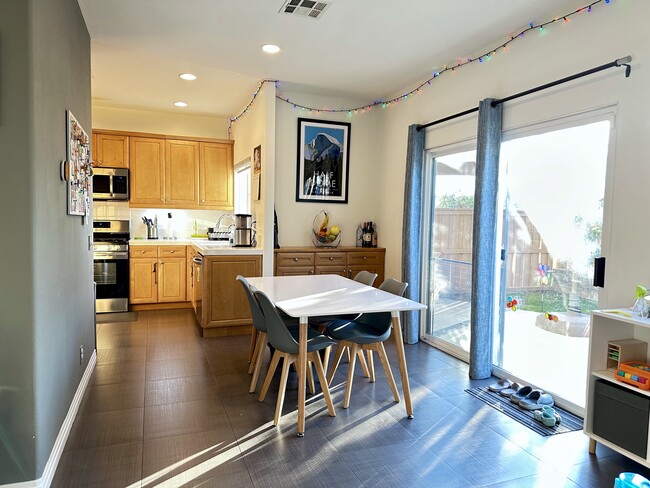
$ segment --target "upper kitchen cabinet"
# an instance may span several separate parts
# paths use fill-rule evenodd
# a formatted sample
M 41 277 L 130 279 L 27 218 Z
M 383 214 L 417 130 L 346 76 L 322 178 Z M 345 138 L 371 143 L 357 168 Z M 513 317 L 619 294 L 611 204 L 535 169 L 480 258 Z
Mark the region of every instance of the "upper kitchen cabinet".
M 93 164 L 96 166 L 118 168 L 129 168 L 129 138 L 127 135 L 115 134 L 109 132 L 93 131 Z
M 199 166 L 200 170 L 199 185 L 199 207 L 204 208 L 215 208 L 231 210 L 234 208 L 234 199 L 233 192 L 234 180 L 233 151 L 232 144 L 226 143 L 216 143 L 200 142 L 200 155 Z
M 166 139 L 165 189 L 165 204 L 177 207 L 190 207 L 195 206 L 198 200 L 199 190 L 199 143 L 194 141 L 178 140 Z
M 142 137 L 131 137 L 129 146 L 130 158 L 130 206 L 139 207 L 160 207 L 165 205 L 165 139 Z

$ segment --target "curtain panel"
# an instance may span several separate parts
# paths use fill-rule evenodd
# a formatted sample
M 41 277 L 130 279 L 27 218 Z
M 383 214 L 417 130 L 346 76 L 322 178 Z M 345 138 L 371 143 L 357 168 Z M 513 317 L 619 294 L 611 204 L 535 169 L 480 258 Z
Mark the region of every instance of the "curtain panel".
M 421 276 L 421 225 L 422 203 L 422 189 L 424 169 L 424 152 L 425 130 L 417 130 L 418 124 L 409 125 L 405 177 L 402 248 L 402 281 L 409 283 L 405 296 L 410 299 L 420 302 Z M 402 313 L 403 334 L 405 343 L 414 344 L 419 341 L 419 311 L 411 311 Z
M 492 347 L 495 291 L 494 286 L 495 274 L 494 258 L 496 250 L 497 199 L 502 123 L 502 105 L 491 106 L 493 99 L 484 99 L 479 105 L 475 193 L 474 208 L 472 258 L 472 283 L 470 327 L 471 331 L 470 350 L 470 379 L 482 379 L 490 377 L 492 372 Z

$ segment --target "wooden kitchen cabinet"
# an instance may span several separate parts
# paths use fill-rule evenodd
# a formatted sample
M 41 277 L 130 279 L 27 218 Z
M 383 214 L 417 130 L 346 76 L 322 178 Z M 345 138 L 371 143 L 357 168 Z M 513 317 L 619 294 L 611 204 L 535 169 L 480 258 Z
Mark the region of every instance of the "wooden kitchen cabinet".
M 196 205 L 199 193 L 199 143 L 195 141 L 175 140 L 166 139 L 165 184 L 165 194 L 164 199 L 166 205 L 185 207 Z
M 226 256 L 220 255 L 218 256 L 204 256 L 202 268 L 203 273 L 202 314 L 201 322 L 204 335 L 225 335 L 231 333 L 245 333 L 250 330 L 252 322 L 248 301 L 241 286 L 236 280 L 236 276 L 255 277 L 262 275 L 262 255 L 240 255 Z
M 129 138 L 127 135 L 99 132 L 93 131 L 93 164 L 96 166 L 116 168 L 129 168 Z
M 130 137 L 130 162 L 131 166 L 130 177 L 130 206 L 153 206 L 157 208 L 165 205 L 165 140 L 157 138 Z
M 186 246 L 173 245 L 143 246 L 130 246 L 130 279 L 129 300 L 130 304 L 145 304 L 179 302 L 186 302 L 186 283 L 187 279 Z
M 201 142 L 199 145 L 200 150 L 199 167 L 199 207 L 204 208 L 216 208 L 232 210 L 234 207 L 234 171 L 232 147 L 230 144 Z
M 275 251 L 275 266 L 274 275 L 279 276 L 289 276 L 315 274 L 337 274 L 351 279 L 360 271 L 365 270 L 378 275 L 374 286 L 381 284 L 384 280 L 385 248 L 366 248 L 348 247 L 326 248 L 304 247 L 287 247 Z

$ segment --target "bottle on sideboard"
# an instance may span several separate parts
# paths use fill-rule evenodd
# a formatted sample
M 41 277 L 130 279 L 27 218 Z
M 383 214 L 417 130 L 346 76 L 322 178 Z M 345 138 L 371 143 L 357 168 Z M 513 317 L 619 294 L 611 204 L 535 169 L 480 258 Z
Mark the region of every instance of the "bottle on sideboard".
M 372 247 L 372 222 L 366 222 L 364 227 L 363 234 L 363 246 L 361 247 Z
M 372 243 L 371 247 L 376 248 L 377 246 L 377 232 L 376 223 L 373 227 L 371 243 Z
M 356 233 L 356 247 L 362 247 L 363 245 L 363 229 L 361 224 L 359 224 Z

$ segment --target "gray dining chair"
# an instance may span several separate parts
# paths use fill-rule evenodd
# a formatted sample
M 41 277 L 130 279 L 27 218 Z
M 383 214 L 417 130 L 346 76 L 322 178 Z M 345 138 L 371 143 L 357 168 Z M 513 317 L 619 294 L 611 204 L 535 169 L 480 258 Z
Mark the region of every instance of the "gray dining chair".
M 262 291 L 254 291 L 253 295 L 257 300 L 264 315 L 268 338 L 275 350 L 258 401 L 263 401 L 266 395 L 276 369 L 283 358 L 283 363 L 274 419 L 274 425 L 278 425 L 282 412 L 289 369 L 290 365 L 298 360 L 299 338 L 299 331 L 293 328 L 289 328 L 280 316 L 273 302 Z M 307 357 L 308 361 L 307 372 L 311 371 L 311 363 L 314 365 L 330 415 L 335 417 L 335 410 L 332 402 L 324 369 L 318 352 L 331 346 L 335 341 L 307 327 L 308 334 L 307 347 Z M 309 388 L 313 391 L 313 385 Z
M 336 320 L 329 323 L 325 334 L 338 341 L 338 346 L 328 377 L 328 384 L 330 384 L 335 374 L 345 349 L 350 349 L 350 361 L 348 369 L 347 381 L 343 407 L 348 409 L 351 393 L 356 357 L 365 350 L 367 354 L 370 381 L 374 382 L 375 378 L 374 371 L 373 352 L 377 352 L 388 380 L 396 402 L 400 401 L 399 395 L 383 343 L 390 337 L 392 325 L 391 312 L 378 312 L 376 313 L 363 313 L 353 320 Z M 379 289 L 402 297 L 408 285 L 393 279 L 389 279 L 380 284 Z

